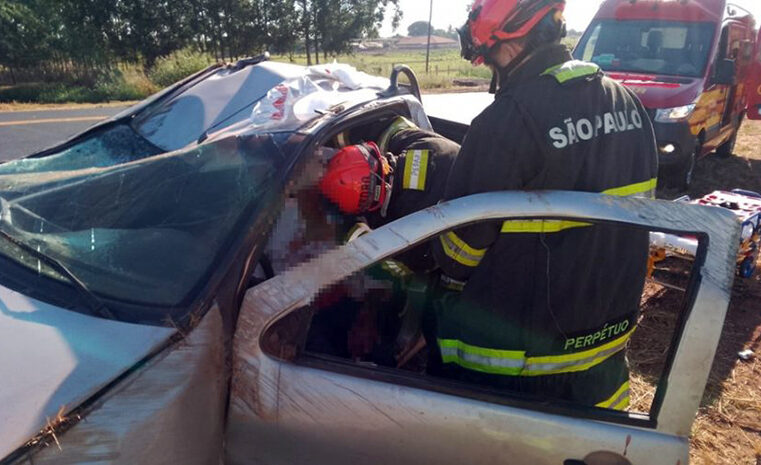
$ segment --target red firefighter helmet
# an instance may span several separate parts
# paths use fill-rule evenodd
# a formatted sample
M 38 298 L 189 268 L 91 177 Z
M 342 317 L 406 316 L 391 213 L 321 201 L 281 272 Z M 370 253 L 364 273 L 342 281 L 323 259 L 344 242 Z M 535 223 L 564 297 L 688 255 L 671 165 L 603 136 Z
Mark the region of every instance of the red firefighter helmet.
M 361 214 L 375 211 L 381 208 L 389 195 L 391 187 L 386 181 L 392 170 L 386 158 L 382 156 L 376 143 L 370 142 L 357 145 L 353 145 L 343 148 L 332 158 L 328 164 L 327 170 L 320 183 L 319 187 L 323 195 L 338 206 L 341 211 L 346 214 Z
M 555 9 L 562 12 L 565 6 L 565 0 L 476 0 L 473 5 L 467 23 L 458 31 L 460 36 L 462 57 L 477 65 L 483 63 L 490 49 L 497 43 L 502 41 L 524 37 L 551 11 Z

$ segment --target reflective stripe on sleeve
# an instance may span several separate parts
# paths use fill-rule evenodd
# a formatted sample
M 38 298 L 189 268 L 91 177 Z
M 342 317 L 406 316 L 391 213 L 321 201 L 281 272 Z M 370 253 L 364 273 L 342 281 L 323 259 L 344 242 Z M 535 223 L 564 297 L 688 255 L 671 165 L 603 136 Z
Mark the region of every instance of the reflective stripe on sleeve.
M 454 291 L 459 291 L 459 292 L 463 291 L 466 284 L 466 282 L 462 281 L 456 280 L 445 275 L 441 275 L 440 279 L 442 286 L 446 289 Z
M 617 353 L 624 349 L 634 330 L 634 328 L 622 337 L 596 348 L 571 354 L 557 356 L 525 357 L 525 352 L 491 349 L 474 346 L 457 340 L 448 340 L 440 339 L 439 343 L 444 363 L 454 363 L 468 369 L 486 373 L 503 375 L 532 377 L 585 371 L 602 363 Z M 615 405 L 622 403 L 619 399 Z
M 447 256 L 462 265 L 469 267 L 477 267 L 485 255 L 487 249 L 476 249 L 471 247 L 460 238 L 454 232 L 450 232 L 443 235 L 439 236 L 444 251 Z
M 576 60 L 572 60 L 560 65 L 554 66 L 544 71 L 541 75 L 549 75 L 554 77 L 561 84 L 574 79 L 587 76 L 595 75 L 600 72 L 600 67 L 595 64 Z
M 380 150 L 383 155 L 389 151 L 389 145 L 392 137 L 402 130 L 407 129 L 416 128 L 417 126 L 412 122 L 406 118 L 402 117 L 398 117 L 384 132 L 380 138 L 378 144 Z
M 468 369 L 485 373 L 503 375 L 510 375 L 515 376 L 520 375 L 525 363 L 525 352 L 489 349 L 473 346 L 458 340 L 439 339 L 438 343 L 444 363 L 454 363 Z
M 366 223 L 360 222 L 357 223 L 351 228 L 346 237 L 345 242 L 347 244 L 368 233 L 372 232 L 372 230 Z
M 600 403 L 596 404 L 596 407 L 604 408 L 608 408 L 621 411 L 625 410 L 629 406 L 630 400 L 630 384 L 628 380 L 608 399 Z
M 406 152 L 403 182 L 403 188 L 412 190 L 425 191 L 429 157 L 429 150 L 413 150 Z
M 349 140 L 348 135 L 346 132 L 342 132 L 336 135 L 336 145 L 341 148 L 346 147 L 349 145 Z

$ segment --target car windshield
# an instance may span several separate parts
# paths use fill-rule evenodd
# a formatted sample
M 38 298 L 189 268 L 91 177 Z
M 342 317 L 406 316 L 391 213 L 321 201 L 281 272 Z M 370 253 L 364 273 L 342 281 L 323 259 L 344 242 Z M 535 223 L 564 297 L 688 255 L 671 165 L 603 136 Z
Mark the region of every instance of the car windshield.
M 575 58 L 596 63 L 606 71 L 657 74 L 690 77 L 699 77 L 703 75 L 707 66 L 715 30 L 715 23 L 695 23 L 666 21 L 602 20 L 592 24 L 575 50 Z
M 50 166 L 38 165 L 21 170 L 13 164 L 28 164 L 29 160 L 7 163 L 0 175 L 0 230 L 19 242 L 34 249 L 58 262 L 74 275 L 96 296 L 134 306 L 175 307 L 193 297 L 195 290 L 209 279 L 217 261 L 240 235 L 241 229 L 276 189 L 277 177 L 292 146 L 286 134 L 276 136 L 266 135 L 233 136 L 191 149 L 103 167 L 63 168 L 53 159 Z M 20 266 L 0 267 L 0 284 L 20 290 L 32 288 L 38 291 L 42 281 L 60 287 L 71 283 L 43 261 L 7 240 L 0 240 L 0 259 Z

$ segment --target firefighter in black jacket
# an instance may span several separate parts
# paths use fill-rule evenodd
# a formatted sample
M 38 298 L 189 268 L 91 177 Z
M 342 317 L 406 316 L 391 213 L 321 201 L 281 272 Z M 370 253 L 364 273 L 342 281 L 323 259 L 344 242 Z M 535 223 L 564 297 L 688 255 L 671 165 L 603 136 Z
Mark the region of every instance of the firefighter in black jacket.
M 371 142 L 343 147 L 330 161 L 319 187 L 324 196 L 339 207 L 342 213 L 358 217 L 359 222 L 347 234 L 346 240 L 350 241 L 371 230 L 438 203 L 442 198 L 449 173 L 459 151 L 459 145 L 434 133 L 422 130 L 405 118 L 399 117 L 386 127 L 378 139 L 378 144 Z M 381 353 L 387 352 L 374 346 L 378 340 L 391 338 L 395 359 L 392 363 L 382 357 L 373 361 L 393 366 L 402 362 L 418 340 L 418 332 L 422 329 L 429 341 L 436 339 L 431 330 L 432 312 L 426 312 L 430 283 L 436 280 L 436 274 L 429 273 L 436 267 L 429 244 L 424 244 L 366 270 L 366 275 L 371 278 L 393 283 L 395 295 L 404 296 L 404 316 L 397 334 L 386 334 L 381 338 L 374 329 L 389 317 L 393 320 L 398 318 L 398 312 L 382 312 L 376 315 L 377 305 L 372 305 L 372 298 L 362 307 L 349 334 L 348 346 L 353 357 L 360 358 L 372 352 Z M 344 133 L 339 139 L 350 139 Z
M 339 151 L 330 161 L 320 184 L 320 189 L 324 196 L 339 207 L 344 214 L 362 217 L 370 228 L 376 228 L 415 212 L 437 204 L 442 199 L 450 170 L 459 151 L 459 145 L 437 134 L 422 130 L 405 118 L 399 117 L 381 134 L 377 145 L 372 142 L 348 146 Z M 430 271 L 436 265 L 426 244 L 416 248 L 399 258 L 403 263 L 416 271 Z M 352 230 L 358 234 L 369 229 L 360 228 Z
M 460 284 L 463 292 L 442 301 L 437 311 L 438 347 L 446 376 L 543 397 L 568 400 L 581 404 L 623 410 L 629 403 L 629 381 L 624 349 L 636 325 L 648 259 L 648 234 L 617 227 L 556 220 L 482 223 L 442 235 L 433 247 L 434 256 L 449 280 Z M 564 35 L 563 0 L 477 0 L 462 35 L 464 57 L 475 63 L 487 63 L 495 72 L 499 86 L 494 103 L 473 121 L 448 181 L 445 200 L 482 192 L 509 190 L 575 190 L 621 196 L 653 196 L 656 185 L 657 161 L 653 130 L 645 110 L 633 93 L 604 76 L 596 64 L 574 61 L 559 39 Z

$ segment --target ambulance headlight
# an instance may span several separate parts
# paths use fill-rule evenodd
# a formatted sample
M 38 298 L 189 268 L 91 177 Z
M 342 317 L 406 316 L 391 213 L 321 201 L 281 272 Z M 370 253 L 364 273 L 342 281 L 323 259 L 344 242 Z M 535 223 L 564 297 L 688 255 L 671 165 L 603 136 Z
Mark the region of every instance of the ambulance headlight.
M 696 105 L 694 104 L 690 104 L 684 106 L 672 108 L 658 109 L 656 113 L 655 120 L 656 122 L 665 123 L 670 123 L 684 121 L 691 115 Z

